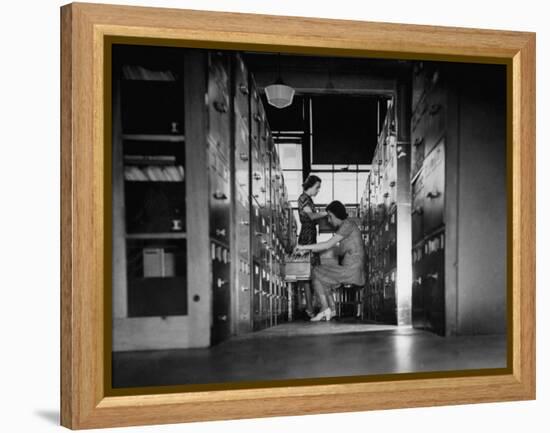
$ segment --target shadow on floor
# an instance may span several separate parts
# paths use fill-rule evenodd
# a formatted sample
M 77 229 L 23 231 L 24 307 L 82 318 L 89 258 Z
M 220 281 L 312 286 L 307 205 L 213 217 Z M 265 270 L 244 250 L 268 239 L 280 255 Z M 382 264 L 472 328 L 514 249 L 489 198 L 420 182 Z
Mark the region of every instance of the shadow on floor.
M 60 425 L 60 415 L 59 411 L 55 410 L 36 410 L 35 413 L 36 415 L 51 424 L 58 425 Z

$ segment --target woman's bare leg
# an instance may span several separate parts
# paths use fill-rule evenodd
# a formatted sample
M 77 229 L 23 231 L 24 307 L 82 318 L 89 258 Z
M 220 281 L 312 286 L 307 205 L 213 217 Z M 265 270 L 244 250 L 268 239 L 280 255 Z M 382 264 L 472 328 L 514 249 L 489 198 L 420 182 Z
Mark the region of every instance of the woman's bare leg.
M 329 308 L 334 312 L 335 310 L 335 305 L 332 289 L 329 288 L 326 292 L 326 296 L 328 303 Z
M 309 281 L 304 281 L 303 283 L 302 281 L 302 286 L 304 289 L 306 301 L 306 311 L 308 311 L 313 314 L 313 298 L 311 290 L 311 286 Z
M 323 311 L 327 309 L 328 308 L 327 297 L 325 294 L 325 290 L 323 286 L 319 281 L 314 279 L 313 281 L 313 285 L 314 289 L 320 300 L 321 304 L 321 311 Z

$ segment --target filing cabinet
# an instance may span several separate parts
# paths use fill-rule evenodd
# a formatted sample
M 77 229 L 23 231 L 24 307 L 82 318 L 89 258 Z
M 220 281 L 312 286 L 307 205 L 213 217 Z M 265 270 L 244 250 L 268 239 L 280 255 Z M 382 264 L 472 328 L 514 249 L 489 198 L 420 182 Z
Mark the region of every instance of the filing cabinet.
M 233 61 L 233 74 L 232 81 L 233 85 L 234 129 L 234 181 L 235 201 L 234 205 L 235 219 L 235 251 L 232 264 L 235 281 L 235 286 L 233 290 L 236 316 L 234 322 L 234 330 L 237 335 L 252 331 L 251 292 L 251 242 L 250 185 L 250 96 L 249 75 L 245 64 L 240 54 L 235 54 Z
M 445 232 L 441 230 L 415 245 L 412 252 L 413 258 L 412 314 L 414 328 L 430 330 L 440 335 L 445 335 L 445 287 L 444 283 L 445 273 Z
M 418 62 L 413 73 L 413 95 L 419 95 L 417 104 L 414 108 L 411 121 L 412 154 L 411 163 L 412 191 L 412 204 L 411 208 L 413 248 L 411 252 L 413 267 L 412 298 L 412 318 L 414 327 L 429 330 L 444 335 L 445 331 L 444 312 L 445 307 L 444 296 L 444 269 L 445 207 L 446 173 L 445 136 L 447 124 L 448 89 L 444 84 L 442 69 L 440 65 L 428 62 Z
M 232 292 L 235 288 L 231 280 L 232 229 L 231 225 L 232 203 L 231 174 L 230 164 L 231 160 L 231 113 L 232 109 L 231 98 L 231 57 L 228 53 L 216 52 L 208 52 L 207 57 L 207 92 L 205 100 L 207 107 L 206 137 L 209 180 L 209 206 L 210 220 L 209 224 L 211 243 L 212 319 L 212 332 L 211 339 L 213 344 L 217 343 L 226 339 L 231 335 L 231 323 L 232 319 L 231 304 Z
M 506 261 L 504 229 L 496 223 L 506 211 L 506 67 L 495 65 L 454 64 L 443 62 L 416 62 L 412 76 L 412 90 L 411 143 L 412 232 L 413 246 L 411 252 L 413 264 L 412 304 L 413 326 L 443 335 L 454 335 L 489 332 L 505 332 L 505 273 L 487 275 L 485 268 L 504 269 Z M 476 260 L 472 260 L 472 255 L 483 258 L 483 266 Z M 483 297 L 478 296 L 479 287 L 483 287 Z M 445 314 L 447 309 L 453 314 Z
M 406 151 L 398 156 L 398 133 L 395 108 L 392 100 L 389 100 L 383 126 L 379 135 L 371 166 L 372 168 L 366 183 L 361 202 L 362 224 L 365 228 L 364 239 L 367 259 L 366 270 L 368 276 L 364 299 L 364 316 L 369 320 L 379 321 L 390 324 L 398 324 L 398 308 L 397 304 L 398 294 L 396 285 L 397 275 L 398 216 L 409 209 L 398 206 L 399 193 L 403 196 L 400 200 L 404 203 L 407 192 L 403 192 L 409 182 L 409 173 L 402 168 L 408 168 L 408 164 L 404 165 L 399 165 L 400 159 L 404 157 L 407 164 L 410 157 Z M 408 150 L 407 144 L 401 142 L 399 146 L 404 147 Z

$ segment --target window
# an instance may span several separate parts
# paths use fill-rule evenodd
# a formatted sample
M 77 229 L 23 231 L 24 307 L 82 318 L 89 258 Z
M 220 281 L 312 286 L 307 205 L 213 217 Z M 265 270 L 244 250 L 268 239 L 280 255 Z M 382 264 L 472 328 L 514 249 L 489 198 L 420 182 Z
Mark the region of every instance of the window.
M 287 188 L 289 201 L 296 201 L 302 192 L 302 171 L 291 171 L 283 170 L 284 181 Z
M 334 194 L 333 193 L 333 172 L 313 172 L 309 173 L 318 176 L 321 180 L 321 187 L 316 197 L 314 197 L 314 203 L 317 205 L 326 205 L 333 201 Z
M 302 171 L 302 145 L 295 143 L 278 143 L 278 153 L 280 158 L 281 166 L 284 170 L 297 170 Z
M 357 172 L 334 172 L 334 199 L 340 201 L 345 204 L 353 204 L 358 203 L 357 195 Z

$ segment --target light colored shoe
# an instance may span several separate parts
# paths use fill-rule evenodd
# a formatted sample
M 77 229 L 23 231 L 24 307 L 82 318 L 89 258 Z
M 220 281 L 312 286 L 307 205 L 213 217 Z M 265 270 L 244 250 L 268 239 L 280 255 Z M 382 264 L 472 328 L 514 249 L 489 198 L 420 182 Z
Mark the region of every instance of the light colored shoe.
M 328 308 L 320 312 L 314 317 L 310 319 L 311 322 L 315 322 L 324 320 L 329 321 L 331 318 L 331 312 L 330 308 Z

